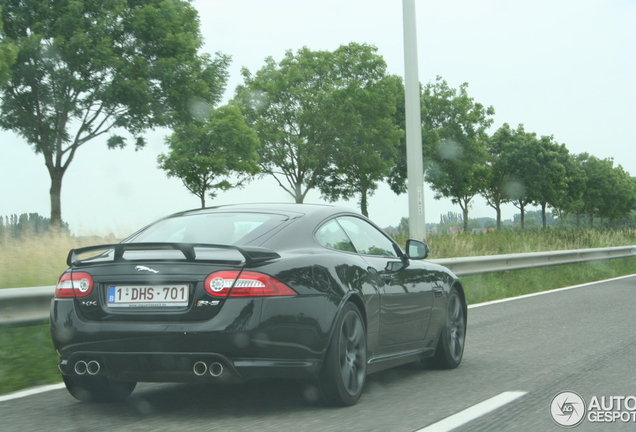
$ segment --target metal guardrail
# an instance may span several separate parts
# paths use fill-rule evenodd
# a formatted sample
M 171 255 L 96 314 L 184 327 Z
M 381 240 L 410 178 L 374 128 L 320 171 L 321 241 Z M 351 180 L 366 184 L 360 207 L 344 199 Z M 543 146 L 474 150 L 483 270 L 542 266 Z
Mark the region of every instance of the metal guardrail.
M 451 258 L 432 260 L 430 261 L 445 266 L 459 276 L 468 275 L 543 267 L 566 264 L 579 263 L 591 261 L 636 256 L 636 246 L 623 246 L 604 248 L 569 250 L 512 254 L 471 257 Z
M 459 276 L 551 266 L 617 258 L 632 257 L 636 255 L 636 246 L 617 247 L 528 253 L 428 260 L 431 262 L 443 265 Z M 37 324 L 47 321 L 49 317 L 50 302 L 54 295 L 54 286 L 0 289 L 0 326 L 16 326 Z
M 18 288 L 12 288 L 0 289 L 0 326 L 6 325 L 17 326 L 31 325 L 45 322 L 49 317 L 49 312 L 51 300 L 54 296 L 55 286 L 46 286 L 42 287 Z

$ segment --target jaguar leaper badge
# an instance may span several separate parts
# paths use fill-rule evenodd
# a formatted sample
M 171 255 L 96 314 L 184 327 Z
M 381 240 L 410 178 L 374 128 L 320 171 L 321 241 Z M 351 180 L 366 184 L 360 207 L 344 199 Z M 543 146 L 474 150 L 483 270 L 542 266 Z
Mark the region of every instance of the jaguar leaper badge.
M 159 273 L 159 271 L 153 269 L 145 266 L 136 266 L 135 268 L 138 272 L 141 271 L 147 271 L 153 273 Z

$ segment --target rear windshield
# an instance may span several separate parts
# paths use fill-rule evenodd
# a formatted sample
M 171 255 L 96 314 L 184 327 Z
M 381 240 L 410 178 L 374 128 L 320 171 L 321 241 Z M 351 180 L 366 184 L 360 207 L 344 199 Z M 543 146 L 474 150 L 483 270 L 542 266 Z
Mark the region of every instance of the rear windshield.
M 287 216 L 276 214 L 252 213 L 199 213 L 201 214 L 181 215 L 161 220 L 148 227 L 128 240 L 126 242 L 163 242 L 244 245 L 254 240 L 275 228 L 287 220 Z

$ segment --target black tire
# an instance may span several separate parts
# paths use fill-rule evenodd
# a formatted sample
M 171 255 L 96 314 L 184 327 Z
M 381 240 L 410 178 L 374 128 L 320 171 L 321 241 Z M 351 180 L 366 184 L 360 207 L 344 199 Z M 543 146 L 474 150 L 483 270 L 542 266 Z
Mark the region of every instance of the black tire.
M 67 389 L 72 396 L 80 401 L 89 402 L 120 402 L 126 400 L 130 395 L 134 389 L 137 383 L 133 382 L 112 381 L 107 376 L 62 376 Z
M 347 303 L 338 317 L 334 331 L 325 358 L 319 380 L 319 384 L 323 400 L 327 405 L 336 406 L 350 406 L 355 404 L 359 399 L 363 390 L 366 380 L 367 353 L 366 348 L 366 331 L 362 317 L 357 307 L 352 303 Z
M 459 366 L 462 360 L 465 342 L 466 330 L 466 307 L 462 297 L 454 286 L 450 292 L 445 320 L 434 356 L 423 363 L 428 366 L 439 369 L 453 369 Z

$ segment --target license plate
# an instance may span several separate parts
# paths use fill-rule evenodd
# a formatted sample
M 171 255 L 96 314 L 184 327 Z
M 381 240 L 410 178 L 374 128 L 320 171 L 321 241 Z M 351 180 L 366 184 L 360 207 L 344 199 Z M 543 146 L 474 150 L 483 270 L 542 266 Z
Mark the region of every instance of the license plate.
M 109 286 L 107 293 L 107 306 L 112 307 L 181 307 L 188 306 L 188 296 L 189 292 L 188 285 L 145 286 L 139 286 L 120 285 L 116 286 Z

